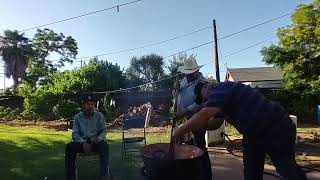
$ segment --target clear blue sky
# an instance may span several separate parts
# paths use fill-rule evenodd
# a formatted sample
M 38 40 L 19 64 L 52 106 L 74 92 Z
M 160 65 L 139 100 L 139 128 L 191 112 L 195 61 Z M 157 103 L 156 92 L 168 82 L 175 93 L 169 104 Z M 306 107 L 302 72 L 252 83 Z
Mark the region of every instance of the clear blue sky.
M 218 37 L 222 37 L 231 33 L 293 11 L 298 4 L 311 2 L 311 0 L 270 0 L 266 1 L 250 0 L 142 0 L 141 2 L 122 7 L 119 13 L 115 10 L 108 11 L 65 22 L 47 27 L 56 31 L 72 36 L 77 40 L 79 49 L 78 57 L 107 53 L 140 46 L 170 38 L 212 25 L 212 19 L 217 19 Z M 0 33 L 7 29 L 14 30 L 20 30 L 62 19 L 128 2 L 132 0 L 71 0 L 67 1 L 47 0 L 30 0 L 26 1 L 16 0 L 0 0 Z M 213 36 L 211 30 L 206 30 L 187 37 L 165 44 L 126 53 L 107 56 L 101 58 L 118 64 L 122 67 L 127 67 L 131 57 L 143 55 L 150 53 L 156 53 L 163 56 L 167 56 L 212 40 Z M 222 56 L 230 53 L 275 36 L 278 28 L 290 24 L 290 16 L 281 19 L 229 38 L 220 41 L 219 44 Z M 265 66 L 261 60 L 262 58 L 259 52 L 261 48 L 277 42 L 277 38 L 275 37 L 262 44 L 224 59 L 221 63 L 220 67 L 222 80 L 225 74 L 223 62 L 226 62 L 228 67 L 250 67 Z M 187 52 L 197 54 L 198 63 L 203 64 L 213 61 L 213 46 L 209 45 Z M 214 71 L 213 63 L 201 69 L 204 74 L 212 75 Z M 69 69 L 80 66 L 79 61 L 63 69 Z M 26 32 L 27 37 L 32 37 L 35 30 Z M 0 89 L 3 89 L 3 78 L 0 78 Z

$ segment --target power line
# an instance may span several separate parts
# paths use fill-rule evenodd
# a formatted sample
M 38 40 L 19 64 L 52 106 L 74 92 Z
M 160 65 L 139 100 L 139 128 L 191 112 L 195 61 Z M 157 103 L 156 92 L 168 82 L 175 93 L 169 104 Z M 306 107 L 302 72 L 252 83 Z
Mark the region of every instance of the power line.
M 99 92 L 91 92 L 94 93 L 98 93 L 102 94 L 107 93 L 115 93 L 126 92 L 129 90 L 135 89 L 149 85 L 155 84 L 165 80 L 170 79 L 179 75 L 180 74 L 178 74 L 164 78 L 161 79 L 153 82 L 146 83 L 139 85 L 127 88 L 122 88 L 115 90 Z M 269 38 L 265 40 L 254 44 L 245 48 L 242 49 L 229 54 L 225 56 L 223 56 L 223 58 L 228 57 L 246 50 L 256 46 L 264 42 L 265 42 L 271 38 Z M 181 51 L 178 53 L 173 54 L 169 56 L 166 56 L 164 59 L 181 53 L 184 52 L 201 47 L 208 44 L 211 44 L 213 41 L 205 43 L 195 46 L 186 50 L 182 51 Z M 211 61 L 207 63 L 202 66 L 205 66 L 209 64 L 214 63 Z M 224 71 L 219 71 L 222 72 Z
M 229 57 L 231 56 L 242 52 L 249 49 L 261 44 L 269 40 L 274 37 L 273 35 L 273 37 L 266 39 L 257 43 L 255 43 L 251 45 L 237 51 L 235 51 L 224 56 L 221 57 L 223 58 Z M 204 64 L 204 66 L 210 64 L 215 62 L 209 61 L 208 63 Z
M 225 58 L 231 56 L 235 54 L 237 54 L 248 49 L 252 48 L 265 42 L 275 37 L 274 35 L 273 37 L 269 38 L 254 44 L 247 47 L 234 52 L 230 53 L 227 55 L 222 58 Z
M 223 59 L 227 57 L 231 56 L 235 54 L 237 54 L 248 49 L 252 48 L 269 40 L 275 37 L 276 36 L 272 36 L 272 37 L 267 39 L 254 44 L 247 47 L 234 52 L 228 54 L 228 55 L 220 57 Z M 212 42 L 214 41 L 209 41 L 211 42 L 207 42 L 196 46 L 194 46 L 188 49 L 181 51 L 178 52 L 164 57 L 163 59 L 168 59 L 166 58 L 172 57 L 176 55 L 196 49 L 206 45 L 214 43 Z M 211 63 L 213 62 L 208 62 L 210 63 L 204 64 L 206 65 Z
M 170 76 L 156 81 L 147 83 L 132 87 L 128 88 L 115 90 L 111 91 L 99 92 L 93 92 L 96 93 L 113 93 L 124 92 L 129 90 L 138 88 L 153 84 L 158 83 L 165 80 L 170 79 L 179 75 L 180 74 L 175 74 L 177 75 Z M 212 43 L 214 41 L 209 41 L 211 42 L 204 43 L 193 47 L 186 50 L 181 51 L 177 53 L 175 53 L 171 55 L 167 56 L 162 59 L 164 59 L 175 56 L 175 55 L 185 52 L 201 47 Z M 207 65 L 206 63 L 205 65 Z
M 123 89 L 121 88 L 117 90 L 108 91 L 102 92 L 92 92 L 95 93 L 113 93 L 124 92 L 129 90 L 138 88 L 153 84 L 169 79 L 170 79 L 179 75 L 179 74 L 171 76 L 170 76 L 156 81 L 143 84 L 136 86 Z M 164 59 L 175 56 L 175 55 L 185 52 L 201 47 L 212 43 L 213 41 L 205 43 L 204 43 L 193 47 L 186 50 L 181 51 L 177 53 L 175 53 L 171 55 L 167 56 L 162 59 Z
M 219 52 L 220 54 L 220 58 L 222 61 L 222 62 L 226 69 L 229 69 L 227 68 L 227 64 L 224 60 L 224 57 L 222 53 L 220 43 L 217 43 Z
M 209 41 L 211 42 L 208 42 L 195 46 L 185 50 L 179 52 L 165 57 L 162 59 L 168 59 L 166 58 L 172 57 L 179 54 L 192 50 L 196 49 L 209 44 L 213 43 L 213 41 Z
M 143 84 L 132 87 L 127 88 L 123 89 L 121 88 L 117 90 L 108 91 L 100 92 L 92 92 L 95 93 L 113 93 L 126 92 L 126 91 L 138 88 L 149 85 L 153 84 L 158 83 L 165 80 L 170 79 L 179 75 L 179 74 L 171 76 L 170 76 L 156 81 Z M 246 50 L 252 48 L 269 40 L 271 39 L 269 38 L 265 40 L 254 44 L 247 47 L 231 53 L 225 56 L 223 56 L 223 58 L 228 57 Z M 208 44 L 212 43 L 212 40 L 211 42 L 205 43 L 202 44 L 194 47 L 187 50 L 181 51 L 184 52 L 185 52 L 189 50 L 197 48 Z M 179 52 L 166 57 L 165 58 L 173 56 L 177 54 L 182 53 L 180 52 Z M 210 61 L 209 62 L 203 65 L 204 66 L 205 66 L 214 62 Z M 226 72 L 227 70 L 225 71 L 219 71 L 222 72 Z
M 156 81 L 143 84 L 127 88 L 121 89 L 123 88 L 121 88 L 117 90 L 108 91 L 100 92 L 92 92 L 95 93 L 112 93 L 125 92 L 129 90 L 135 89 L 149 85 L 151 85 L 157 83 L 158 83 L 165 80 L 170 79 L 179 75 L 181 73 L 178 73 L 178 74 L 164 78 L 161 79 Z
M 163 59 L 168 59 L 166 58 L 172 57 L 179 54 L 192 50 L 196 49 L 209 44 L 213 43 L 213 41 L 209 41 L 211 42 L 208 42 L 198 45 L 182 51 L 180 51 L 176 53 L 163 57 Z
M 56 24 L 67 21 L 79 18 L 83 18 L 82 17 L 98 13 L 113 9 L 117 9 L 118 11 L 119 7 L 120 7 L 135 3 L 142 1 L 140 0 L 134 0 L 136 1 L 132 1 L 125 3 L 121 4 L 111 7 L 99 10 L 94 11 L 87 13 L 72 17 L 60 20 L 59 20 L 49 23 L 41 25 L 40 25 L 33 27 L 21 30 L 18 32 L 24 32 L 35 29 L 42 27 L 48 26 L 51 25 Z
M 188 36 L 201 31 L 212 28 L 212 26 L 209 26 L 193 31 L 189 33 L 181 35 L 165 40 L 149 44 L 143 46 L 139 46 L 134 48 L 127 49 L 113 52 L 100 54 L 95 55 L 87 56 L 76 58 L 77 59 L 86 59 L 90 58 L 103 56 L 122 53 L 136 50 L 146 48 L 148 47 L 166 43 L 180 38 Z M 260 23 L 243 29 L 232 33 L 217 39 L 220 40 L 225 39 L 239 34 L 244 32 L 258 27 L 263 25 L 277 20 L 288 16 L 292 14 L 293 13 L 288 13 L 283 15 Z M 78 62 L 80 62 L 79 60 Z
M 287 13 L 287 14 L 271 19 L 255 25 L 241 30 L 230 34 L 222 37 L 217 39 L 220 40 L 231 37 L 232 36 L 236 35 L 241 33 L 255 28 L 260 26 L 274 21 L 285 17 L 290 15 L 293 13 Z
M 107 53 L 99 54 L 97 55 L 87 56 L 76 58 L 77 59 L 86 59 L 96 57 L 108 55 L 117 54 L 132 51 L 140 49 L 142 49 L 153 46 L 165 43 L 178 39 L 194 34 L 211 28 L 212 27 L 208 26 L 203 28 L 181 35 L 168 39 L 162 41 L 154 42 L 156 43 L 151 43 L 146 45 L 133 48 L 123 50 Z

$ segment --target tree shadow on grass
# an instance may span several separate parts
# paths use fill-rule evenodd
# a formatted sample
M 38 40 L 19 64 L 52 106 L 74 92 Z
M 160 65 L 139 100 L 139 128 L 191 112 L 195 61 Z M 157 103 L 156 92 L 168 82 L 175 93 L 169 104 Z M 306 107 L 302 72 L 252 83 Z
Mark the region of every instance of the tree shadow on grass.
M 60 180 L 65 179 L 64 162 L 64 153 L 66 142 L 62 140 L 60 141 L 52 141 L 48 142 L 32 137 L 25 136 L 27 137 L 20 137 L 20 140 L 27 142 L 26 145 L 17 144 L 11 141 L 0 141 L 0 172 L 1 176 L 0 179 L 7 180 L 42 180 L 45 176 L 50 180 Z M 121 151 L 122 143 L 120 139 L 115 140 L 108 140 L 110 151 L 109 151 L 111 171 L 115 180 L 127 180 L 142 179 L 140 173 L 140 169 L 142 166 L 142 160 L 136 156 L 140 153 L 134 154 L 129 154 L 123 160 Z M 83 175 L 82 179 L 88 179 L 93 180 L 96 172 L 96 164 L 91 164 L 87 167 L 84 167 L 86 172 L 80 174 Z M 142 148 L 139 145 L 137 149 Z
M 119 180 L 117 179 L 124 180 L 140 180 L 144 178 L 141 175 L 140 171 L 143 165 L 143 163 L 140 157 L 140 150 L 143 146 L 143 144 L 139 144 L 131 145 L 132 150 L 133 149 L 138 151 L 136 152 L 129 152 L 123 159 L 122 156 L 122 140 L 118 139 L 120 140 L 115 140 L 110 142 L 110 164 L 111 170 L 114 176 L 114 179 Z
M 59 141 L 52 141 L 49 143 L 38 140 L 40 139 L 29 137 L 25 137 L 21 139 L 26 142 L 27 142 L 27 146 L 20 146 L 14 143 L 9 141 L 5 142 L 0 142 L 1 155 L 0 156 L 0 169 L 1 179 L 7 180 L 33 180 L 37 179 L 41 180 L 45 177 L 49 177 L 52 179 L 63 179 L 64 169 L 63 158 L 64 160 L 64 150 L 65 142 Z

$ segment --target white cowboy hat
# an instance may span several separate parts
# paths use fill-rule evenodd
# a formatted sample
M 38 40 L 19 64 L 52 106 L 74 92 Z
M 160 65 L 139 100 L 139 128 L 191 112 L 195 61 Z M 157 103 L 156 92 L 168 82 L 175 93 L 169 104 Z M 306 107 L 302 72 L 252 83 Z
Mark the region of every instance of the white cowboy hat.
M 184 74 L 190 74 L 195 72 L 201 68 L 203 67 L 203 65 L 199 65 L 198 67 L 195 57 L 191 56 L 189 57 L 184 61 L 184 65 L 178 67 L 178 71 Z

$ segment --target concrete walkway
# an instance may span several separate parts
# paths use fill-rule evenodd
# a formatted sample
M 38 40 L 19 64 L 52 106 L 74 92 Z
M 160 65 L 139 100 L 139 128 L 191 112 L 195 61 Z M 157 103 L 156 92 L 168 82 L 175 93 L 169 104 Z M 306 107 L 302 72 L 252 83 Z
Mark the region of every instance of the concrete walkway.
M 238 158 L 228 154 L 222 154 L 224 153 L 218 154 L 214 153 L 210 153 L 211 163 L 212 163 L 213 179 L 216 180 L 243 180 L 243 165 L 242 160 Z M 309 172 L 311 173 L 307 173 L 309 179 L 312 180 L 320 180 L 320 172 Z M 265 165 L 265 171 L 277 174 L 274 167 L 269 165 Z M 280 180 L 277 178 L 273 177 L 269 175 L 264 175 L 264 180 Z

